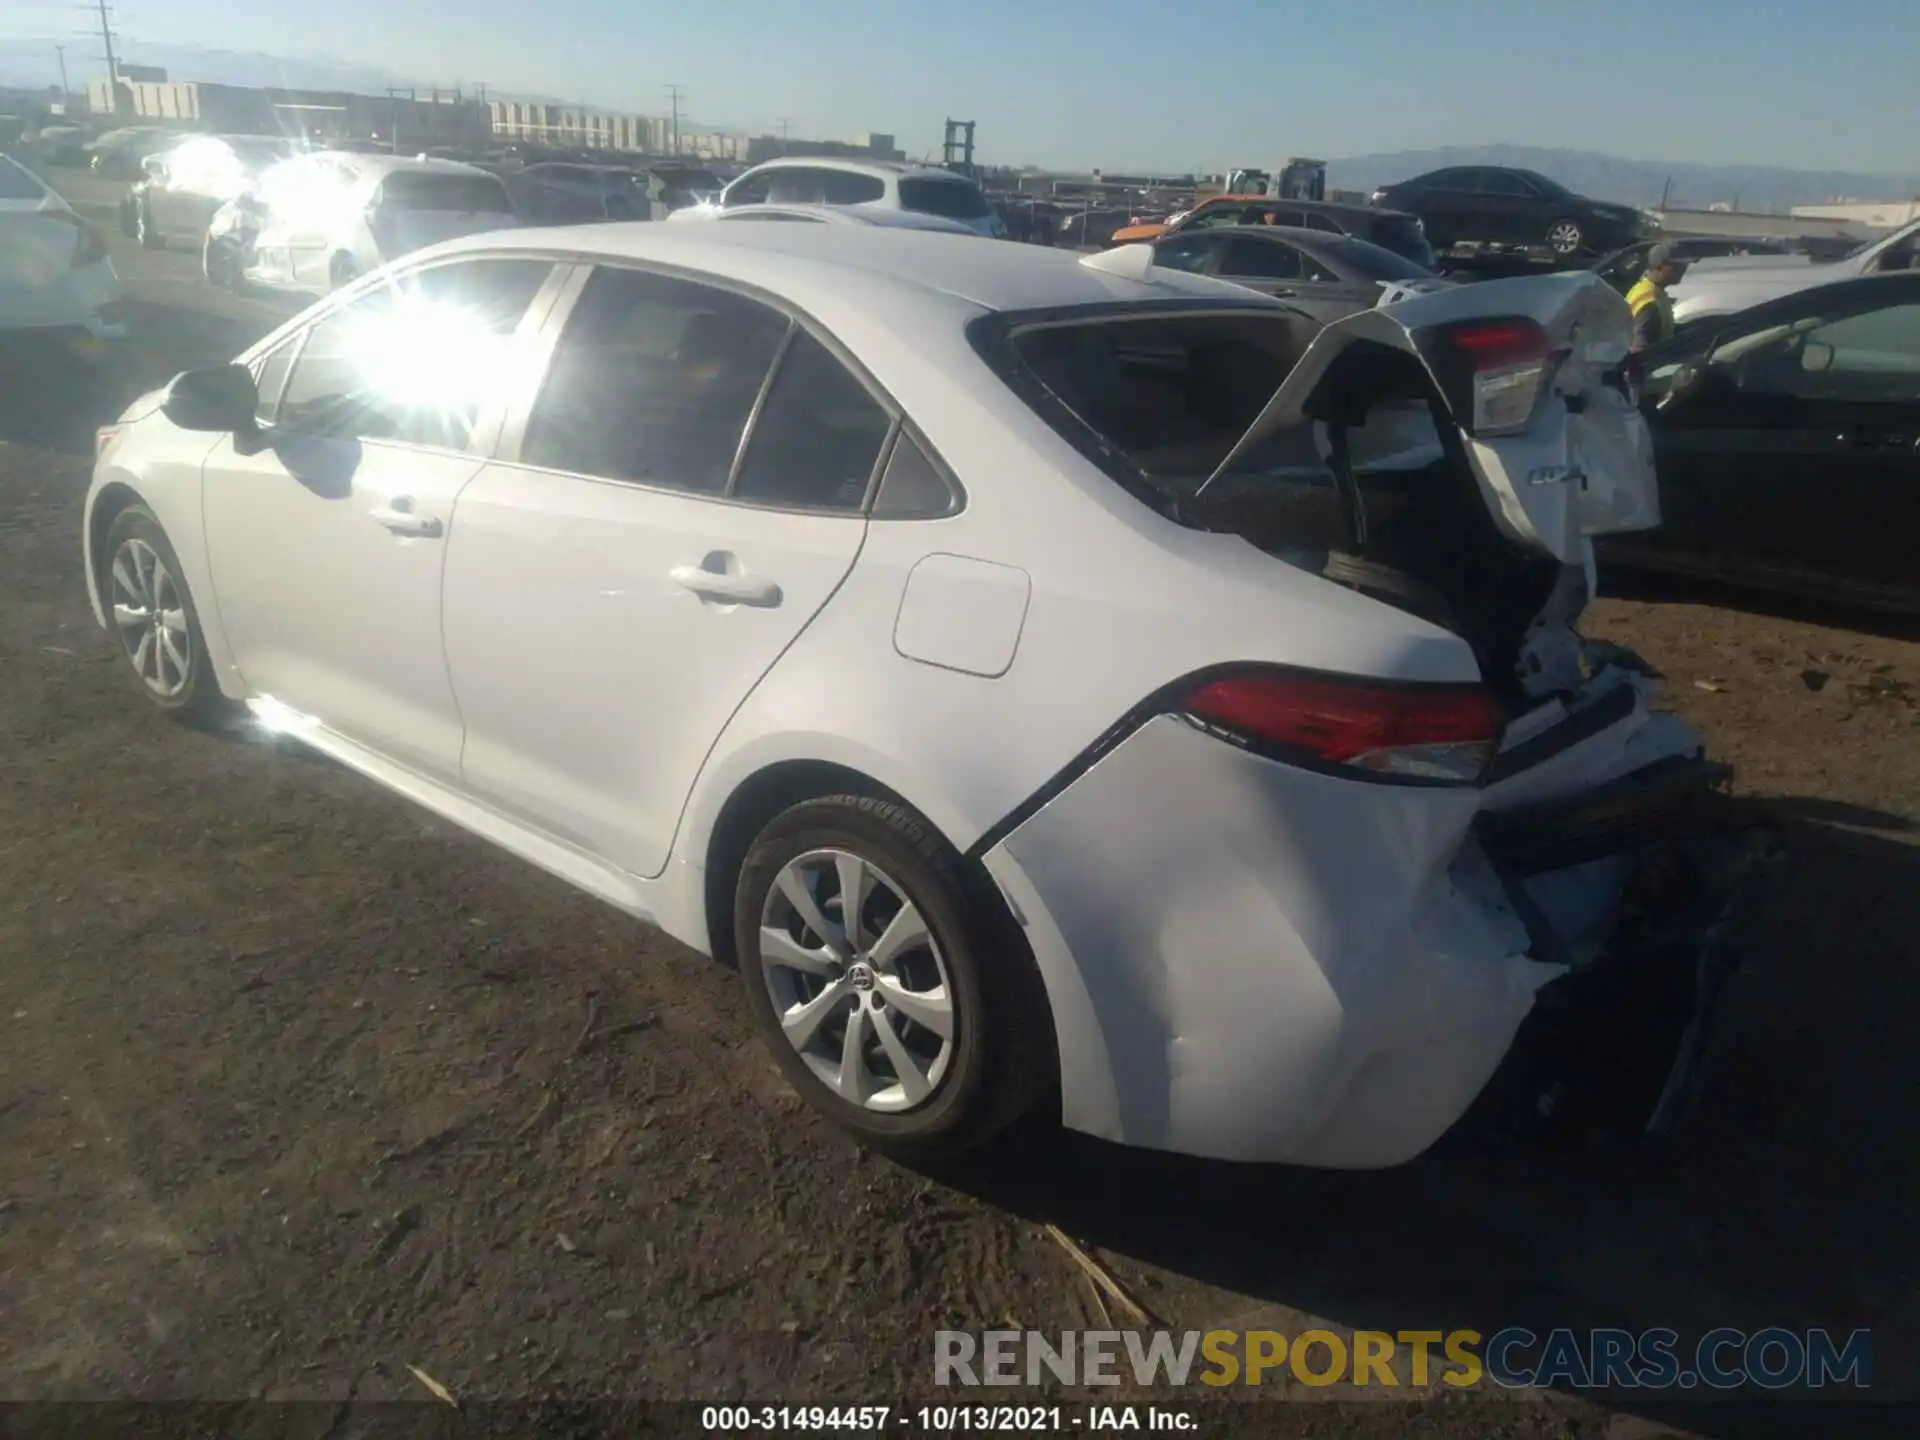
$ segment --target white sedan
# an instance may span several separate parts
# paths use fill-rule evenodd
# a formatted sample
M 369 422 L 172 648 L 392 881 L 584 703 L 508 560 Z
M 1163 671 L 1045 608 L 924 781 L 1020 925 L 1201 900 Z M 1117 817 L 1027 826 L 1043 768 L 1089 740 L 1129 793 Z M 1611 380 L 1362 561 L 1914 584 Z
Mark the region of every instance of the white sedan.
M 835 205 L 766 203 L 725 208 L 714 202 L 683 207 L 666 216 L 670 222 L 715 222 L 730 223 L 777 222 L 875 226 L 976 236 L 980 233 L 964 222 L 937 215 L 866 204 Z
M 1560 1026 L 1592 987 L 1639 1002 L 1598 1011 L 1628 1059 L 1603 1067 L 1592 1044 L 1543 1047 L 1568 1076 L 1670 1110 L 1691 1073 L 1711 956 L 1614 942 L 1626 906 L 1697 934 L 1719 908 L 1673 916 L 1639 864 L 1642 850 L 1717 777 L 1686 725 L 1651 708 L 1651 683 L 1573 633 L 1591 579 L 1590 535 L 1658 518 L 1645 432 L 1622 377 L 1630 326 L 1621 297 L 1582 273 L 1463 287 L 1319 327 L 1281 303 L 1206 278 L 1155 271 L 1146 246 L 1089 257 L 874 227 L 724 224 L 502 232 L 441 245 L 344 289 L 222 367 L 183 374 L 103 431 L 82 537 L 93 603 L 143 694 L 162 709 L 209 717 L 234 707 L 740 970 L 744 999 L 791 1084 L 831 1119 L 878 1148 L 928 1155 L 975 1143 L 1052 1094 L 1067 1126 L 1126 1143 L 1234 1159 L 1377 1167 L 1420 1153 L 1485 1089 L 1525 1024 Z M 1658 873 L 1720 862 L 1689 847 Z
M 25 167 L 0 154 L 0 335 L 47 337 L 92 360 L 105 356 L 127 335 L 122 290 L 100 233 Z

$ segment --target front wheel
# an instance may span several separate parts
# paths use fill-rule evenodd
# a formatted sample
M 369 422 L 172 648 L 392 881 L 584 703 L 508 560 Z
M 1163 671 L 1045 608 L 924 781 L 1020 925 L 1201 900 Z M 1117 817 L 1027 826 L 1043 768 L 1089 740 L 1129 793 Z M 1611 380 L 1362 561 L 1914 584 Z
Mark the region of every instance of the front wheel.
M 333 256 L 329 266 L 329 277 L 331 288 L 337 290 L 352 284 L 360 275 L 360 268 L 354 258 L 348 253 L 342 252 Z
M 788 1080 L 817 1110 L 867 1144 L 903 1158 L 927 1159 L 959 1152 L 990 1137 L 1032 1107 L 1054 1078 L 1052 1024 L 1037 971 L 1017 930 L 966 871 L 960 856 L 925 821 L 899 803 L 844 794 L 799 804 L 774 819 L 755 841 L 743 865 L 735 895 L 735 948 L 755 1019 Z
M 101 582 L 112 627 L 134 675 L 147 699 L 159 708 L 194 719 L 210 720 L 228 708 L 212 671 L 196 609 L 184 578 L 181 563 L 157 518 L 143 505 L 132 505 L 115 517 L 105 548 L 106 573 Z
M 1563 219 L 1556 222 L 1550 227 L 1546 237 L 1547 248 L 1559 259 L 1570 259 L 1580 254 L 1585 249 L 1585 237 L 1581 225 L 1573 219 Z

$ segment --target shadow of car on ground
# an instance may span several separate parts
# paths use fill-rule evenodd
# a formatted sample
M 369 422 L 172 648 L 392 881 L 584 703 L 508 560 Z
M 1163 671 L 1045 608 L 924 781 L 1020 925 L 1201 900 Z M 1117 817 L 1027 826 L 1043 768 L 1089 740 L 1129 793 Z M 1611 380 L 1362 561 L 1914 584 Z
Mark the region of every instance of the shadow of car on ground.
M 1354 1328 L 1506 1329 L 1672 1328 L 1682 1336 L 1679 1355 L 1715 1327 L 1827 1329 L 1841 1345 L 1858 1328 L 1871 1328 L 1871 1391 L 1819 1407 L 1825 1434 L 1882 1432 L 1895 1411 L 1879 1402 L 1920 1400 L 1908 1363 L 1916 1338 L 1915 1279 L 1920 1253 L 1920 1112 L 1910 1102 L 1915 935 L 1920 933 L 1920 847 L 1810 819 L 1802 803 L 1769 806 L 1786 837 L 1789 861 L 1724 1014 L 1700 1109 L 1673 1142 L 1549 1152 L 1442 1147 L 1399 1169 L 1361 1174 L 1202 1162 L 1118 1147 L 1032 1120 L 938 1178 L 1003 1207 L 1155 1267 Z M 1800 1433 L 1819 1391 L 1769 1402 L 1760 1391 L 1702 1404 L 1694 1391 L 1611 1391 L 1605 1403 L 1717 1436 Z M 1905 818 L 1849 807 L 1845 821 L 1885 833 L 1912 829 Z M 1235 1328 L 1263 1323 L 1243 1315 L 1204 1317 Z

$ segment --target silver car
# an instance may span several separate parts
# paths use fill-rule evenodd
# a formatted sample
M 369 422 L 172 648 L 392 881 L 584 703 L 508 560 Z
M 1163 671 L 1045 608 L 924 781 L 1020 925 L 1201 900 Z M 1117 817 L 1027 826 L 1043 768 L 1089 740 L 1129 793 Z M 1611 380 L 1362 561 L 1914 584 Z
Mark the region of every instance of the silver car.
M 1324 324 L 1378 304 L 1391 287 L 1398 296 L 1443 288 L 1451 283 L 1412 261 L 1367 241 L 1323 231 L 1276 225 L 1239 225 L 1178 230 L 1153 241 L 1155 267 L 1213 276 L 1285 300 Z
M 1689 265 L 1681 281 L 1670 289 L 1676 326 L 1684 328 L 1704 320 L 1733 313 L 1825 283 L 1920 268 L 1920 220 L 1882 237 L 1866 241 L 1839 259 L 1822 263 L 1806 255 L 1733 257 L 1697 261 Z

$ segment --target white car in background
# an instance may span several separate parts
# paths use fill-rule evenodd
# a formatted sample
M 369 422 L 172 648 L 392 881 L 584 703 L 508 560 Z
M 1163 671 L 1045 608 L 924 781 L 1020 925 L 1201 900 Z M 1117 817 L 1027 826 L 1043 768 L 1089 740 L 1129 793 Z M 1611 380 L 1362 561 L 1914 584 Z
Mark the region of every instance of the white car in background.
M 1724 837 L 1699 736 L 1655 705 L 1652 681 L 1572 628 L 1592 585 L 1591 536 L 1655 523 L 1648 436 L 1625 379 L 1630 326 L 1622 298 L 1586 273 L 1462 286 L 1320 325 L 1280 302 L 1208 278 L 1154 270 L 1147 246 L 1088 256 L 877 227 L 725 223 L 504 231 L 434 248 L 321 302 L 225 366 L 183 374 L 103 430 L 81 536 L 93 605 L 146 698 L 207 719 L 235 707 L 701 950 L 737 962 L 745 1004 L 796 1090 L 867 1144 L 922 1155 L 975 1143 L 1055 1091 L 1066 1125 L 1121 1142 L 1232 1159 L 1375 1167 L 1410 1159 L 1458 1121 L 1521 1038 L 1529 1115 L 1545 1082 L 1561 1116 L 1584 1094 L 1657 1125 L 1682 1108 L 1724 967 L 1725 916 L 1752 837 Z
M 1005 238 L 1008 232 L 1004 221 L 977 182 L 944 168 L 887 162 L 816 158 L 782 158 L 762 163 L 742 173 L 722 190 L 718 203 L 724 209 L 764 204 L 853 205 L 930 215 L 957 221 L 973 232 L 989 238 Z
M 840 205 L 765 203 L 726 209 L 717 204 L 695 205 L 674 212 L 667 218 L 674 222 L 756 222 L 763 221 L 860 225 L 977 236 L 981 233 L 963 222 L 934 215 L 867 204 Z
M 499 177 L 478 167 L 445 159 L 321 151 L 296 156 L 267 168 L 253 188 L 221 208 L 213 217 L 203 243 L 203 272 L 211 283 L 313 293 L 337 289 L 384 264 L 438 242 L 520 224 L 505 184 Z
M 1837 260 L 1821 262 L 1803 254 L 1717 257 L 1689 263 L 1680 281 L 1669 289 L 1676 326 L 1687 326 L 1724 316 L 1825 283 L 1920 268 L 1920 220 L 1880 237 L 1868 240 Z
M 101 234 L 34 174 L 7 156 L 0 155 L 0 333 L 14 339 L 37 335 L 63 344 L 86 359 L 103 359 L 127 335 L 122 287 Z

